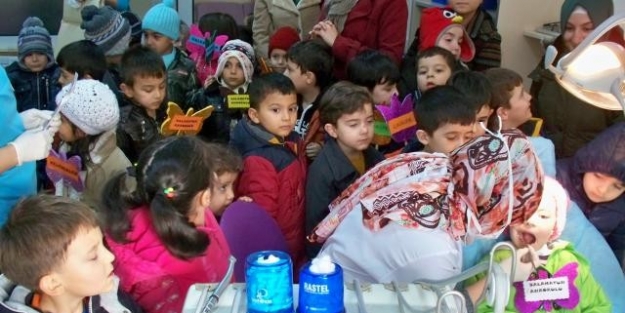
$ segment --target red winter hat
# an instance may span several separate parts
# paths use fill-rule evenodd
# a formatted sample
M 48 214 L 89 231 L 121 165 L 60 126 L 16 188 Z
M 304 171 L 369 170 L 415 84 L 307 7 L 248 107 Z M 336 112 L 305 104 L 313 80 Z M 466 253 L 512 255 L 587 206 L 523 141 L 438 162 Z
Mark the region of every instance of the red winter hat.
M 461 51 L 460 60 L 464 62 L 468 62 L 472 60 L 475 54 L 475 47 L 470 37 L 462 25 L 462 16 L 459 15 L 449 7 L 444 8 L 436 7 L 427 8 L 422 11 L 419 34 L 419 38 L 420 42 L 419 47 L 419 51 L 422 51 L 428 48 L 436 46 L 436 44 L 448 28 L 453 27 L 462 27 L 464 36 L 461 46 Z
M 287 51 L 289 50 L 291 46 L 300 41 L 300 36 L 297 30 L 291 27 L 281 27 L 276 30 L 269 40 L 269 47 L 268 52 L 270 55 L 273 49 L 281 49 Z

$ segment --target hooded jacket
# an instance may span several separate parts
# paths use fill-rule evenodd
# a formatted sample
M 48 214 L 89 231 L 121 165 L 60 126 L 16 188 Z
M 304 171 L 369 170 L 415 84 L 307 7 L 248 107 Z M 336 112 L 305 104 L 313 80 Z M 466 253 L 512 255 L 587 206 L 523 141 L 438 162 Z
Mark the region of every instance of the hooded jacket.
M 245 118 L 238 123 L 233 132 L 231 144 L 240 152 L 244 159 L 243 170 L 239 177 L 237 188 L 237 196 L 250 196 L 253 201 L 265 209 L 277 222 L 287 242 L 294 267 L 303 261 L 304 251 L 304 243 L 305 189 L 307 162 L 302 141 L 294 131 L 284 140 L 278 139 L 259 126 L 253 124 L 249 119 Z
M 583 177 L 586 172 L 597 172 L 612 176 L 625 182 L 625 123 L 619 123 L 606 130 L 577 152 L 573 158 L 557 161 L 557 178 L 567 190 L 572 200 L 576 202 L 594 226 L 610 241 L 610 236 L 620 226 L 625 226 L 625 196 L 621 195 L 613 201 L 599 204 L 591 202 L 588 198 L 583 188 Z
M 53 61 L 49 62 L 47 66 L 41 71 L 36 73 L 29 70 L 22 64 L 17 61 L 5 68 L 15 91 L 15 95 L 17 102 L 17 109 L 20 112 L 33 108 L 41 110 L 54 110 L 56 106 L 55 98 L 61 87 L 58 82 L 60 74 L 60 67 Z
M 12 282 L 5 276 L 1 274 L 0 279 L 0 313 L 40 313 L 40 311 L 30 306 L 34 293 L 30 290 L 21 285 L 17 285 Z M 110 292 L 100 295 L 89 297 L 87 306 L 89 313 L 141 313 L 144 311 L 127 294 L 118 289 L 119 280 L 117 278 L 115 286 Z
M 554 142 L 557 158 L 565 158 L 572 157 L 576 151 L 589 142 L 604 130 L 614 124 L 623 120 L 623 113 L 619 111 L 610 111 L 595 107 L 577 98 L 560 86 L 555 79 L 554 74 L 544 67 L 544 57 L 529 76 L 533 81 L 530 91 L 532 98 L 532 115 L 544 119 L 543 135 Z M 613 5 L 611 0 L 567 0 L 562 4 L 561 17 L 561 31 L 564 32 L 568 19 L 577 6 L 585 8 L 594 25 L 597 26 L 613 14 Z M 621 30 L 614 30 L 607 33 L 600 41 L 613 41 L 625 46 Z M 558 62 L 560 58 L 570 52 L 566 47 L 561 34 L 553 44 L 559 52 L 553 64 Z

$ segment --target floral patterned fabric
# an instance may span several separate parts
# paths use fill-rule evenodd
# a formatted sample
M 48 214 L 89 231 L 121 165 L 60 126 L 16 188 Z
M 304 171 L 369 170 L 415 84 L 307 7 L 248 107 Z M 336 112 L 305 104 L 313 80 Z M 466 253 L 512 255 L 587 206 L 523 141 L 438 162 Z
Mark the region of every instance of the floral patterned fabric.
M 498 136 L 484 135 L 459 148 L 449 156 L 419 152 L 399 155 L 380 163 L 358 179 L 330 204 L 330 214 L 316 227 L 308 238 L 312 242 L 324 242 L 334 231 L 349 212 L 360 204 L 363 211 L 363 224 L 374 232 L 393 222 L 411 228 L 434 228 L 441 227 L 457 240 L 468 235 L 485 237 L 500 233 L 509 224 L 524 221 L 536 211 L 541 197 L 543 185 L 543 172 L 527 138 L 518 130 L 509 130 Z M 508 217 L 511 202 L 512 206 L 511 218 Z

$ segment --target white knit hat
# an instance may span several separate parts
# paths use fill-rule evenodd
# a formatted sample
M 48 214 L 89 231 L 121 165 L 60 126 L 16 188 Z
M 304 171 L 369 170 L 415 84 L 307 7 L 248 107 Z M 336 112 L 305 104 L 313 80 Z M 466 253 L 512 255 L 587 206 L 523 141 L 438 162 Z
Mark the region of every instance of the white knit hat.
M 63 115 L 77 127 L 89 135 L 97 135 L 115 129 L 118 123 L 120 114 L 116 96 L 107 85 L 95 80 L 89 79 L 77 80 L 73 91 L 68 96 L 60 110 Z M 59 93 L 56 98 L 57 105 L 61 104 L 61 101 L 71 88 L 71 84 L 64 87 Z

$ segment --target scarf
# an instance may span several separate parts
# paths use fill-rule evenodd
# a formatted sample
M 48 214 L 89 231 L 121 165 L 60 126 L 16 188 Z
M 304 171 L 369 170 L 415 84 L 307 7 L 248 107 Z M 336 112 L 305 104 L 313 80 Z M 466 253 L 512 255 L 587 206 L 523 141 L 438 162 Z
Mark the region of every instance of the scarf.
M 527 138 L 519 130 L 510 130 L 498 137 L 486 134 L 459 148 L 448 157 L 437 153 L 432 154 L 421 152 L 402 154 L 381 162 L 358 179 L 329 205 L 330 213 L 313 231 L 307 239 L 312 242 L 322 243 L 331 235 L 349 212 L 357 207 L 363 210 L 363 225 L 373 231 L 378 231 L 392 222 L 410 228 L 443 228 L 457 240 L 468 234 L 486 237 L 499 232 L 509 225 L 527 220 L 537 209 L 542 193 L 543 172 Z M 509 177 L 513 178 L 512 193 L 510 189 Z M 510 209 L 512 218 L 507 222 Z M 511 173 L 508 159 L 512 162 Z
M 350 12 L 356 4 L 358 0 L 328 0 L 324 5 L 324 10 L 326 14 L 326 19 L 332 22 L 337 28 L 339 34 L 341 34 L 344 28 L 345 23 Z

